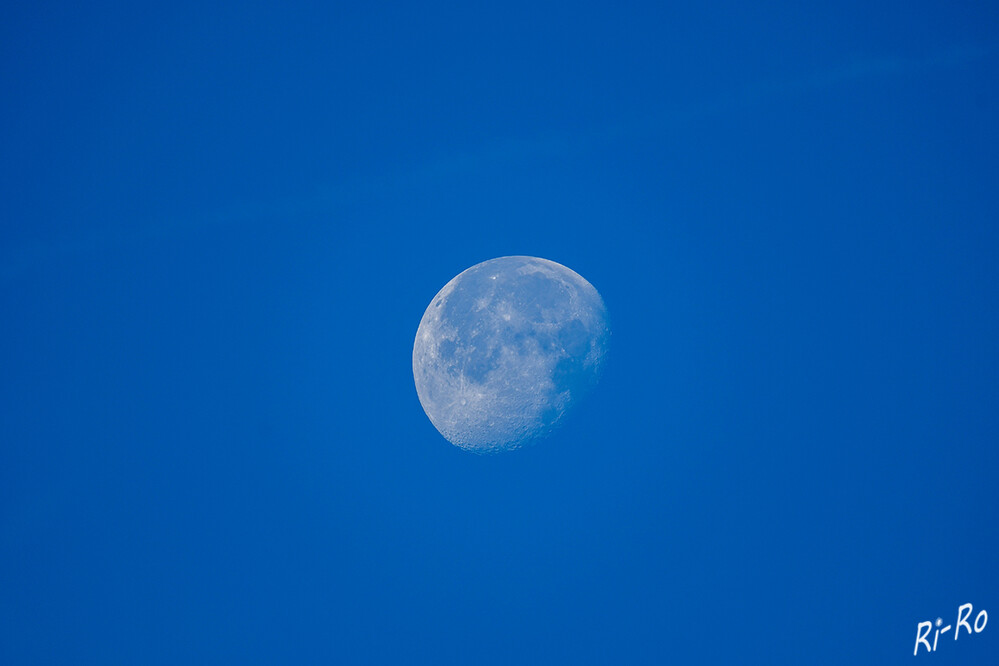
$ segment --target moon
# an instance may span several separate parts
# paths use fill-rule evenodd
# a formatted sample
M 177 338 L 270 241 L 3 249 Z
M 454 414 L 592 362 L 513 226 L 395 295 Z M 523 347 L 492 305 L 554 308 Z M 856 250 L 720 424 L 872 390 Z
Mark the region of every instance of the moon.
M 530 256 L 506 256 L 479 263 L 456 276 L 439 291 L 426 309 L 418 328 L 413 351 L 413 371 L 417 393 L 423 409 L 440 434 L 456 446 L 481 454 L 515 449 L 548 436 L 597 381 L 606 357 L 610 333 L 606 308 L 598 291 L 580 275 L 557 262 Z

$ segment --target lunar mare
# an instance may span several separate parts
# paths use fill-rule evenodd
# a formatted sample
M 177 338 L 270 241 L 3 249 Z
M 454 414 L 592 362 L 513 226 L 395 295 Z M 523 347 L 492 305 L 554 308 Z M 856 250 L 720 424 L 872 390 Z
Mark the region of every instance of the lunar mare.
M 514 256 L 489 260 L 471 267 L 448 282 L 431 301 L 420 322 L 413 349 L 413 373 L 419 400 L 434 426 L 450 442 L 469 451 L 491 452 L 517 448 L 548 435 L 596 383 L 606 355 L 609 336 L 606 308 L 597 290 L 577 273 L 557 263 L 536 257 Z

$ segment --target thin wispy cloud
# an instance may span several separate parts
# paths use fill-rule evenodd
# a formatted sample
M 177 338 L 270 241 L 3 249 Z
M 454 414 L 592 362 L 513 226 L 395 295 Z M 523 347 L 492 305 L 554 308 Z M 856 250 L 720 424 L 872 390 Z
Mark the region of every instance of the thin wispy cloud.
M 304 214 L 334 214 L 350 202 L 362 201 L 401 184 L 423 182 L 485 163 L 505 163 L 548 155 L 584 151 L 621 140 L 656 137 L 673 131 L 706 116 L 721 115 L 779 101 L 798 94 L 840 87 L 853 83 L 889 77 L 918 76 L 961 67 L 994 56 L 997 50 L 995 43 L 957 46 L 919 58 L 892 56 L 859 57 L 803 77 L 756 81 L 740 89 L 730 90 L 711 100 L 704 100 L 660 110 L 642 117 L 634 117 L 587 132 L 552 132 L 533 138 L 511 138 L 485 144 L 469 151 L 445 153 L 426 160 L 422 164 L 385 173 L 381 179 L 336 184 L 307 195 L 267 201 L 248 201 L 204 214 L 160 220 L 154 216 L 127 229 L 92 229 L 22 242 L 0 250 L 0 281 L 9 282 L 34 270 L 42 270 L 78 255 L 107 253 L 139 243 L 154 241 L 159 237 L 193 232 L 206 227 L 236 227 L 256 221 L 271 219 L 291 219 Z

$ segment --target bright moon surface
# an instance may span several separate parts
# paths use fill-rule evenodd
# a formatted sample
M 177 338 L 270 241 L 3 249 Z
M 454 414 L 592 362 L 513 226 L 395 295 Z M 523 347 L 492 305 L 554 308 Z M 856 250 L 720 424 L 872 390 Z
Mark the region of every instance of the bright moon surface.
M 478 452 L 493 452 L 517 448 L 548 435 L 583 396 L 595 385 L 606 355 L 609 333 L 606 309 L 598 291 L 580 275 L 558 263 L 536 257 L 514 256 L 492 259 L 469 268 L 448 282 L 431 301 L 420 322 L 413 350 L 413 369 L 416 388 L 423 408 L 437 430 L 454 445 Z

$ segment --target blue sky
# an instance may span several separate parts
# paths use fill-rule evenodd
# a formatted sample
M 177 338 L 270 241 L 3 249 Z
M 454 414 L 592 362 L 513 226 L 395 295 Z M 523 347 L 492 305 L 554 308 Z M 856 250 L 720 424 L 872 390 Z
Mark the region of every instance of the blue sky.
M 952 617 L 968 601 L 999 616 L 996 562 L 999 292 L 999 12 L 987 3 L 631 4 L 198 4 L 151 7 L 36 3 L 0 9 L 0 378 L 0 660 L 4 663 L 625 663 L 891 663 L 911 661 L 917 622 Z M 441 285 L 472 264 L 511 253 L 546 257 L 578 271 L 600 291 L 612 316 L 612 348 L 604 377 L 585 407 L 544 445 L 507 455 L 479 458 L 447 444 L 422 412 L 411 375 L 412 341 L 423 310 Z M 999 629 L 991 625 L 918 660 L 967 664 L 997 663 Z

